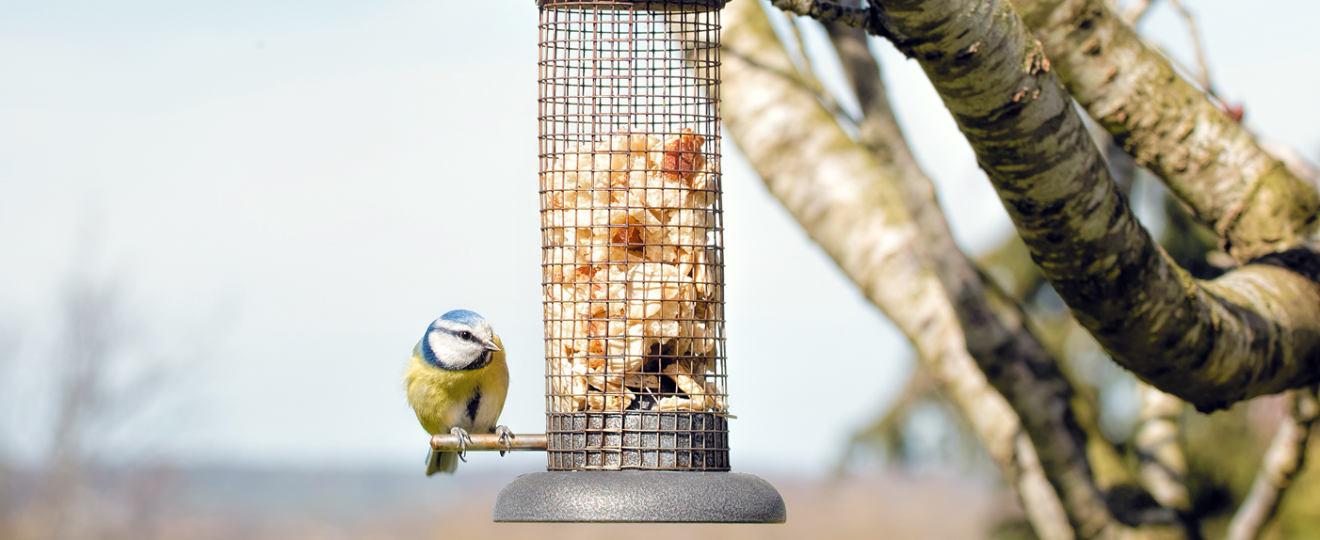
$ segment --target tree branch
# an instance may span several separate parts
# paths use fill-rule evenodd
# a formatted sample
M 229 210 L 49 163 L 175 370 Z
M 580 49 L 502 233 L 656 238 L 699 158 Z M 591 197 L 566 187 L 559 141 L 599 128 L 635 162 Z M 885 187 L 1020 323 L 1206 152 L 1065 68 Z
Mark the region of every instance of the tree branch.
M 853 27 L 866 28 L 870 9 L 844 5 L 836 2 L 816 0 L 771 0 L 772 5 L 786 12 L 813 18 L 822 22 L 834 22 Z
M 973 148 L 1043 274 L 1082 323 L 1117 361 L 1153 385 L 1209 412 L 1247 398 L 1312 384 L 1320 377 L 1320 364 L 1308 360 L 1320 352 L 1320 284 L 1311 276 L 1320 275 L 1320 257 L 1308 250 L 1291 251 L 1239 269 L 1213 281 L 1200 283 L 1177 266 L 1140 225 L 1116 187 L 1044 53 L 1009 6 L 981 0 L 970 8 L 954 0 L 906 0 L 873 5 L 868 30 L 880 26 L 901 51 L 919 61 Z M 1256 202 L 1236 213 L 1255 215 L 1271 201 L 1251 199 Z M 1287 269 L 1306 269 L 1306 276 Z
M 792 73 L 791 62 L 756 2 L 731 3 L 725 10 L 724 47 L 730 51 L 722 67 L 725 94 L 738 97 L 721 103 L 727 129 L 769 188 L 820 246 L 831 256 L 871 302 L 880 307 L 911 340 L 920 358 L 960 409 L 1008 480 L 1023 496 L 1023 504 L 1044 538 L 1068 538 L 1073 534 L 1033 452 L 1023 452 L 1020 420 L 1007 401 L 990 385 L 970 354 L 954 308 L 937 275 L 927 267 L 917 247 L 921 233 L 893 188 L 892 169 L 879 168 L 872 156 L 848 137 L 829 114 L 797 85 L 785 81 L 783 74 Z
M 772 67 L 761 64 L 755 59 L 742 56 L 738 51 L 725 49 L 723 53 L 747 63 L 764 71 L 779 76 L 785 81 L 809 93 L 827 110 L 837 118 L 852 120 L 851 115 L 840 106 L 836 98 L 831 94 L 825 91 L 822 84 L 816 78 L 807 76 L 789 65 L 788 72 L 782 67 Z
M 1153 0 L 1134 0 L 1130 6 L 1125 10 L 1122 16 L 1124 21 L 1128 24 L 1134 26 L 1148 13 L 1149 9 L 1153 4 Z
M 917 225 L 923 239 L 912 246 L 935 271 L 953 303 L 970 353 L 991 382 L 1010 403 L 1021 418 L 1047 476 L 1062 499 L 1075 527 L 1102 528 L 1112 519 L 1095 484 L 1087 458 L 1087 438 L 1074 417 L 1071 402 L 1074 393 L 1070 383 L 1058 369 L 1056 361 L 1029 331 L 1020 307 L 1003 295 L 992 305 L 981 274 L 957 245 L 939 204 L 933 184 L 916 163 L 889 104 L 877 62 L 867 46 L 865 32 L 834 22 L 824 23 L 864 113 L 857 141 L 868 150 L 884 170 L 892 171 L 893 185 L 903 197 L 905 206 Z M 1078 524 L 1089 519 L 1094 523 Z
M 1320 412 L 1320 402 L 1317 402 L 1315 387 L 1291 392 L 1289 416 L 1282 422 L 1262 461 L 1261 467 L 1250 491 L 1230 523 L 1225 540 L 1255 540 L 1263 531 L 1265 526 L 1273 516 L 1284 493 L 1301 469 L 1304 460 L 1311 427 Z
M 908 250 L 934 268 L 952 304 L 971 356 L 1020 417 L 1044 472 L 1064 505 L 1073 527 L 1084 531 L 1083 537 L 1102 536 L 1121 529 L 1107 509 L 1104 496 L 1094 484 L 1087 460 L 1087 439 L 1071 414 L 1072 389 L 1049 354 L 1025 328 L 1023 314 L 1009 302 L 993 304 L 982 286 L 981 277 L 955 244 L 934 195 L 933 186 L 914 164 L 883 94 L 876 64 L 860 35 L 846 36 L 836 32 L 834 36 L 849 78 L 858 89 L 866 115 L 859 140 L 879 162 L 879 174 L 852 181 L 866 195 L 847 197 L 847 204 L 831 200 L 827 188 L 809 178 L 793 178 L 794 173 L 819 176 L 843 150 L 818 151 L 812 143 L 796 149 L 798 154 L 812 156 L 813 162 L 786 164 L 790 154 L 780 149 L 760 155 L 745 138 L 776 132 L 791 142 L 794 134 L 786 133 L 783 126 L 762 124 L 755 130 L 739 125 L 754 117 L 779 117 L 783 111 L 760 110 L 756 116 L 724 110 L 729 129 L 772 191 L 782 200 L 809 232 L 864 290 L 872 290 L 871 279 L 912 283 L 893 271 L 885 271 L 882 276 L 868 276 L 866 270 L 849 264 L 849 259 L 862 258 L 874 243 L 893 244 L 899 239 L 878 239 L 866 232 L 868 219 L 855 216 L 858 209 L 876 215 L 872 192 L 878 186 L 904 194 L 904 206 L 915 215 L 922 240 L 902 239 L 903 246 L 885 245 L 885 251 Z M 929 325 L 912 326 L 911 307 L 867 293 L 912 338 L 921 356 Z M 849 232 L 830 230 L 839 225 L 819 225 L 811 222 L 810 210 L 839 219 Z M 796 204 L 797 190 L 818 200 Z M 1032 494 L 1021 492 L 1029 510 Z M 901 209 L 890 209 L 891 217 L 901 217 Z M 734 79 L 726 65 L 726 85 Z M 735 47 L 726 33 L 726 47 Z M 742 102 L 749 96 L 737 91 Z M 867 135 L 890 134 L 871 139 Z M 737 57 L 749 56 L 741 50 Z
M 1251 135 L 1209 101 L 1203 93 L 1177 75 L 1167 59 L 1151 49 L 1101 0 L 1013 0 L 1023 19 L 1036 33 L 1050 60 L 1039 60 L 1046 71 L 1054 60 L 1073 97 L 1135 157 L 1138 164 L 1149 168 L 1167 184 L 1172 192 L 1190 206 L 1198 219 L 1212 227 L 1224 240 L 1226 251 L 1243 263 L 1265 255 L 1305 246 L 1317 228 L 1316 212 L 1320 210 L 1320 195 L 1259 147 Z M 889 38 L 902 50 L 923 41 L 922 37 L 908 38 L 898 33 L 880 3 L 874 3 L 866 10 L 847 8 L 825 0 L 772 0 L 772 4 L 786 11 L 864 28 L 870 33 Z
M 858 446 L 880 447 L 888 460 L 901 460 L 904 443 L 903 421 L 911 412 L 916 405 L 923 402 L 939 400 L 936 381 L 930 376 L 925 364 L 918 362 L 903 390 L 883 414 L 868 426 L 853 435 L 849 443 L 849 451 L 845 453 L 845 458 Z M 962 421 L 962 411 L 950 404 L 949 408 L 954 409 Z M 842 470 L 846 460 L 841 460 L 838 468 Z
M 1213 87 L 1208 63 L 1205 57 L 1203 43 L 1195 18 L 1191 12 L 1182 4 L 1181 0 L 1168 0 L 1182 17 L 1187 28 L 1193 46 L 1195 59 L 1199 67 L 1198 82 L 1203 90 L 1212 96 L 1218 96 Z
M 868 49 L 864 31 L 831 22 L 825 24 L 864 112 L 858 140 L 883 167 L 893 171 L 894 185 L 917 225 L 922 238 L 913 246 L 936 272 L 953 303 L 971 355 L 1023 421 L 1044 470 L 1063 502 L 1076 528 L 1080 521 L 1093 520 L 1088 529 L 1104 528 L 1112 520 L 1094 481 L 1087 458 L 1087 436 L 1077 423 L 1072 410 L 1073 387 L 1058 369 L 1056 361 L 1025 326 L 1025 316 L 1015 302 L 1002 295 L 993 303 L 983 283 L 983 276 L 957 245 L 937 199 L 933 182 L 923 173 L 913 157 L 887 99 L 877 62 Z
M 966 466 L 980 463 L 976 458 L 983 451 L 983 447 L 975 436 L 975 431 L 968 421 L 966 413 L 947 397 L 940 384 L 929 374 L 928 363 L 917 362 L 904 389 L 890 405 L 866 427 L 854 433 L 835 468 L 836 477 L 844 474 L 851 458 L 859 450 L 868 448 L 882 456 L 891 463 L 913 464 L 920 461 L 925 455 L 912 455 L 908 446 L 909 437 L 908 424 L 919 406 L 930 406 L 941 410 L 954 425 L 956 433 L 952 440 L 941 444 L 940 452 L 947 452 L 948 464 Z
M 1177 398 L 1145 384 L 1140 384 L 1141 411 L 1135 437 L 1135 444 L 1139 466 L 1139 477 L 1143 485 L 1162 506 L 1183 512 L 1190 510 L 1190 497 L 1186 485 L 1187 461 L 1179 439 L 1179 420 L 1183 407 L 1183 402 Z
M 1028 26 L 1032 28 L 1074 98 L 1136 158 L 1138 164 L 1150 168 L 1192 209 L 1195 216 L 1221 235 L 1227 251 L 1241 264 L 1267 254 L 1302 247 L 1316 230 L 1320 195 L 1262 149 L 1252 137 L 1201 92 L 1178 75 L 1168 60 L 1147 46 L 1128 25 L 1101 0 L 1011 0 Z

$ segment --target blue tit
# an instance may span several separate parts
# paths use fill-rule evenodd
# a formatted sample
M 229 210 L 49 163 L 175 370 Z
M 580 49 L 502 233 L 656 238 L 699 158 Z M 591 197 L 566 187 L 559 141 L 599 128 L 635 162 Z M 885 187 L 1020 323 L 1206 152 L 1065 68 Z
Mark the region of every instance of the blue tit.
M 509 384 L 509 375 L 502 343 L 488 322 L 478 314 L 467 310 L 455 310 L 446 313 L 432 323 L 414 350 L 404 376 L 407 398 L 423 428 L 430 434 L 450 433 L 458 436 L 462 445 L 470 441 L 469 433 L 496 433 L 507 445 L 513 432 L 496 422 L 503 408 Z M 426 475 L 430 476 L 438 472 L 453 473 L 463 452 L 432 452 L 428 455 Z

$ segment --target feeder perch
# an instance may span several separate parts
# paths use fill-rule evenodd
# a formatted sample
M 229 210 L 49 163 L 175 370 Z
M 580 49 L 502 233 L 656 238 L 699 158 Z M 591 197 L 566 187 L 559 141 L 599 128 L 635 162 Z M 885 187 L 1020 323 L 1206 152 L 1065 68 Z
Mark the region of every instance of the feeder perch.
M 546 448 L 548 471 L 523 475 L 504 488 L 495 502 L 494 521 L 683 522 L 783 523 L 784 503 L 772 485 L 753 475 L 729 472 L 729 399 L 726 374 L 719 106 L 719 11 L 727 0 L 611 1 L 539 0 L 540 16 L 540 159 L 547 430 L 543 440 L 532 434 L 514 450 Z M 437 436 L 432 445 L 449 446 L 448 436 Z M 495 446 L 494 438 L 468 447 Z

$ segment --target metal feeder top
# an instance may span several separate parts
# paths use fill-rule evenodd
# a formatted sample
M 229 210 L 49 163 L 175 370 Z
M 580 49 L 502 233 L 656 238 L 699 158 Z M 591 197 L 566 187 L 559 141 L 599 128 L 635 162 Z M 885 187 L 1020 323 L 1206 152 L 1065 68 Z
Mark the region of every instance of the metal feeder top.
M 708 11 L 722 9 L 729 0 L 639 0 L 635 1 L 621 0 L 590 1 L 586 0 L 536 0 L 537 7 L 557 9 L 595 9 L 618 10 L 633 10 L 659 12 L 666 11 Z

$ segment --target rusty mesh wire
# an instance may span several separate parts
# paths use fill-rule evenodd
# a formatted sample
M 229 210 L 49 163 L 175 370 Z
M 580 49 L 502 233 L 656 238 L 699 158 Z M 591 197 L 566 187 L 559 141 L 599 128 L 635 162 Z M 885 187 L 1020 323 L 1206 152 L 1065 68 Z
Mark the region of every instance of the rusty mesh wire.
M 725 0 L 615 1 L 540 1 L 540 183 L 543 244 L 543 287 L 547 377 L 548 469 L 728 470 L 726 367 L 723 306 L 723 246 L 720 192 L 719 53 L 719 10 Z

